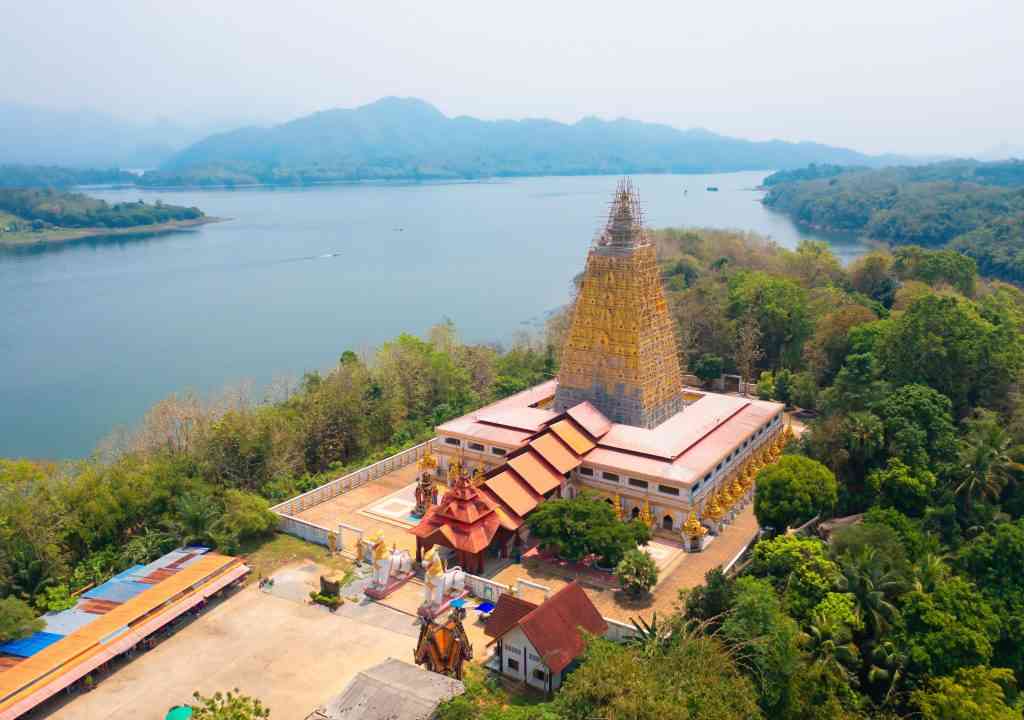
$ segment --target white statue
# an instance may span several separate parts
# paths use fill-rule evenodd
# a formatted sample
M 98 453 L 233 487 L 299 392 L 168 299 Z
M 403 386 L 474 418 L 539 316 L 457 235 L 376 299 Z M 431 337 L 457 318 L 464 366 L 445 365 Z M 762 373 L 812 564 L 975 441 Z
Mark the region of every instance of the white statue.
M 379 531 L 368 539 L 372 552 L 372 564 L 373 570 L 372 585 L 382 588 L 387 586 L 393 576 L 411 572 L 412 562 L 409 551 L 392 548 L 389 552 L 382 535 Z
M 446 570 L 436 548 L 432 548 L 425 556 L 423 562 L 426 569 L 424 591 L 424 606 L 439 607 L 444 601 L 446 594 L 456 592 L 462 592 L 465 586 L 465 574 L 461 568 Z

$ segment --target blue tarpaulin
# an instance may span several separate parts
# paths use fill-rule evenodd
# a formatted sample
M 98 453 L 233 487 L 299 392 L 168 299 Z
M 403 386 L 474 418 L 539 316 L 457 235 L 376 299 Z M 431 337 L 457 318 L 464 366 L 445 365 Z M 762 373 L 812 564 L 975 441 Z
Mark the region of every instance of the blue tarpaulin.
M 96 600 L 104 600 L 112 602 L 123 603 L 153 586 L 143 583 L 128 581 L 111 580 L 85 593 L 83 597 Z
M 67 635 L 85 625 L 91 622 L 97 618 L 96 614 L 85 612 L 76 608 L 73 608 L 56 613 L 49 613 L 43 616 L 43 618 L 46 624 L 45 631 L 61 635 Z
M 37 632 L 30 636 L 0 645 L 0 653 L 21 657 L 30 657 L 52 644 L 63 638 L 63 635 L 46 632 Z

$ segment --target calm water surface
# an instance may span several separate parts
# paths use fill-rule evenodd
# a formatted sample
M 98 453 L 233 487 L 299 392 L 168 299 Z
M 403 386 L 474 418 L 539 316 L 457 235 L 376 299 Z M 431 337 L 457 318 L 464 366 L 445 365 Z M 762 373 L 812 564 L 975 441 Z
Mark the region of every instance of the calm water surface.
M 0 332 L 0 455 L 56 458 L 86 455 L 116 426 L 136 424 L 150 405 L 171 392 L 192 389 L 206 393 L 246 379 L 261 387 L 280 377 L 296 377 L 306 370 L 331 366 L 344 349 L 367 350 L 401 332 L 422 333 L 445 316 L 453 319 L 466 341 L 509 340 L 517 330 L 537 328 L 547 313 L 564 303 L 615 186 L 615 177 L 568 177 L 466 183 L 329 186 L 320 188 L 193 191 L 102 190 L 90 193 L 111 201 L 142 199 L 198 206 L 209 214 L 233 219 L 193 231 L 145 239 L 94 241 L 0 252 L 0 304 L 6 317 Z M 650 226 L 710 226 L 758 231 L 789 247 L 808 236 L 783 216 L 764 210 L 753 189 L 766 172 L 634 177 Z M 846 260 L 865 250 L 857 241 L 831 239 L 837 253 Z

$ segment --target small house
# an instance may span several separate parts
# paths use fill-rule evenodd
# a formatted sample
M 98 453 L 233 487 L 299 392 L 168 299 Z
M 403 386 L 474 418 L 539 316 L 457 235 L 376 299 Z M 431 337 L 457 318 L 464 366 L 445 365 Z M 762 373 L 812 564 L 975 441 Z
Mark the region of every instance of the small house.
M 506 594 L 501 596 L 485 627 L 485 634 L 492 639 L 490 645 L 496 645 L 495 662 L 501 674 L 547 692 L 557 690 L 584 650 L 584 632 L 603 637 L 609 627 L 580 585 L 573 581 L 555 593 L 540 605 Z

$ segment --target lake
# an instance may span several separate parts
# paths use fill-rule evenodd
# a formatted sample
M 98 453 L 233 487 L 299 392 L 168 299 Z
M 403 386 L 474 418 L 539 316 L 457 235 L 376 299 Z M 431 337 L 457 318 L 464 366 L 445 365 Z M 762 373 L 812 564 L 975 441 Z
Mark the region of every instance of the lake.
M 198 206 L 207 214 L 232 219 L 193 231 L 148 238 L 81 241 L 70 244 L 0 251 L 0 304 L 6 311 L 0 338 L 0 456 L 55 458 L 86 456 L 115 426 L 136 424 L 150 405 L 172 392 L 192 389 L 205 394 L 246 379 L 259 389 L 278 379 L 332 366 L 344 350 L 366 351 L 402 332 L 422 334 L 434 323 L 451 317 L 466 341 L 508 341 L 517 330 L 538 328 L 547 313 L 566 303 L 572 277 L 581 270 L 590 241 L 602 223 L 617 177 L 548 177 L 480 182 L 339 185 L 298 189 L 148 191 L 136 189 L 89 191 L 109 201 L 147 200 Z M 822 237 L 799 230 L 788 218 L 764 209 L 755 190 L 765 173 L 634 176 L 649 226 L 708 226 L 758 231 L 791 248 L 804 237 Z M 844 261 L 865 251 L 859 241 L 827 238 Z

